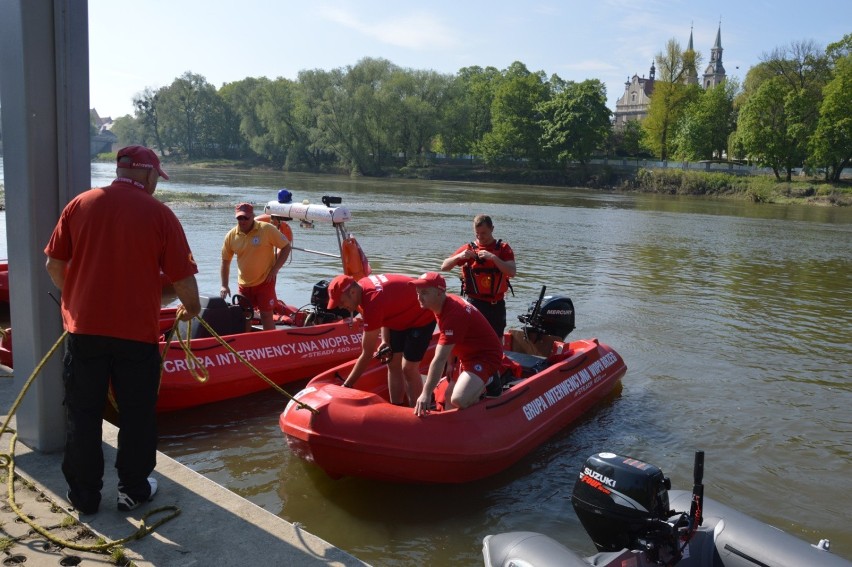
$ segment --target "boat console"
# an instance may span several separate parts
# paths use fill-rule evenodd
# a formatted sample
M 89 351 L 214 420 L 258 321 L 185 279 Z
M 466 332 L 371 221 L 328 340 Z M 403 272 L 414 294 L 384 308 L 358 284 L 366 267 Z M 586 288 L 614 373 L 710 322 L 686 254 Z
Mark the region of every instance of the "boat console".
M 201 311 L 198 315 L 218 334 L 222 336 L 246 332 L 247 311 L 238 304 L 229 304 L 219 296 L 200 296 Z M 191 327 L 191 339 L 203 338 L 211 336 L 207 328 L 196 321 L 192 321 L 190 326 L 188 322 L 182 321 L 178 325 L 182 337 L 187 337 L 187 328 Z

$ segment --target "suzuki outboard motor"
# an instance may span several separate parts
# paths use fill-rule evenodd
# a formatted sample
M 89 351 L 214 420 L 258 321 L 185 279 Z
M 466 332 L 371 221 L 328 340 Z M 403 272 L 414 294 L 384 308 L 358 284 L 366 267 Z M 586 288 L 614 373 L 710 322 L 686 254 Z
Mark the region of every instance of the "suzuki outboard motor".
M 544 296 L 546 287 L 542 287 L 540 297 L 535 301 L 531 303 L 526 314 L 518 317 L 521 323 L 523 323 L 525 332 L 531 332 L 562 337 L 564 341 L 575 327 L 575 314 L 572 300 L 566 296 Z
M 617 551 L 623 549 L 648 549 L 654 539 L 670 539 L 670 530 L 666 521 L 670 515 L 668 491 L 671 487 L 670 481 L 659 468 L 644 462 L 611 453 L 598 453 L 587 459 L 575 484 L 571 499 L 574 508 L 583 526 L 599 551 Z

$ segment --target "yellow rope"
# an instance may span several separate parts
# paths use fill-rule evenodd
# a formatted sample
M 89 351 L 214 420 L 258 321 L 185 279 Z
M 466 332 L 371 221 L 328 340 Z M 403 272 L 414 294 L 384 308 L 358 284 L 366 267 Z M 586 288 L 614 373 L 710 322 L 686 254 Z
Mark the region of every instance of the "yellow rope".
M 52 542 L 60 546 L 80 551 L 107 552 L 113 548 L 146 536 L 165 523 L 178 516 L 182 512 L 178 507 L 169 505 L 152 509 L 142 517 L 139 528 L 132 534 L 124 538 L 99 544 L 83 545 L 60 539 L 32 520 L 18 507 L 14 497 L 14 489 L 15 467 L 14 456 L 18 433 L 8 426 L 29 388 L 48 360 L 59 347 L 69 333 L 65 330 L 56 342 L 35 368 L 12 405 L 0 430 L 0 437 L 7 432 L 12 434 L 8 453 L 0 453 L 0 466 L 7 470 L 7 496 L 10 506 L 20 518 L 36 531 Z M 199 316 L 199 321 L 224 347 L 230 351 L 257 376 L 301 407 L 317 414 L 318 410 L 298 400 L 267 377 L 234 349 Z M 209 373 L 200 361 L 190 350 L 191 327 L 189 327 L 186 339 L 182 337 L 176 320 L 162 353 L 162 360 L 164 360 L 171 340 L 172 333 L 176 334 L 179 343 L 187 356 L 187 360 L 197 360 L 197 365 L 203 372 L 194 375 L 201 383 L 209 379 Z M 172 512 L 149 526 L 145 522 L 150 517 L 163 512 Z
M 84 545 L 60 539 L 32 520 L 18 507 L 14 497 L 14 488 L 15 468 L 14 455 L 17 439 L 17 432 L 8 426 L 29 388 L 48 360 L 63 342 L 68 334 L 65 330 L 56 342 L 35 368 L 14 401 L 0 430 L 0 437 L 8 431 L 12 434 L 8 453 L 0 453 L 0 465 L 7 470 L 7 496 L 10 506 L 21 519 L 43 536 L 57 545 L 81 551 L 104 552 L 128 542 L 139 539 L 149 534 L 158 527 L 180 514 L 180 509 L 174 506 L 166 506 L 154 509 L 145 514 L 142 518 L 140 526 L 133 534 L 119 540 L 98 544 Z M 145 522 L 148 517 L 166 511 L 173 512 L 150 526 L 146 526 Z
M 246 359 L 220 336 L 203 318 L 197 315 L 197 319 L 218 342 L 232 353 L 248 368 L 257 376 L 265 381 L 273 388 L 297 404 L 300 408 L 308 410 L 314 414 L 318 414 L 318 410 L 302 402 L 297 399 L 266 376 Z
M 120 546 L 148 535 L 161 525 L 180 515 L 181 511 L 177 506 L 169 505 L 150 510 L 142 516 L 139 528 L 133 533 L 121 539 L 95 544 L 84 545 L 68 540 L 64 540 L 54 535 L 33 520 L 18 507 L 14 497 L 14 491 L 15 465 L 13 457 L 17 440 L 17 432 L 12 429 L 7 429 L 12 435 L 10 442 L 8 454 L 0 452 L 0 465 L 7 470 L 7 497 L 10 506 L 20 518 L 36 531 L 50 541 L 59 546 L 80 551 L 97 552 L 108 552 L 113 548 Z M 172 512 L 149 526 L 145 524 L 149 517 L 164 512 Z
M 162 360 L 165 361 L 165 356 L 172 336 L 176 336 L 178 343 L 185 354 L 187 364 L 187 368 L 191 375 L 200 383 L 206 382 L 209 378 L 209 372 L 201 359 L 192 353 L 190 342 L 192 334 L 192 320 L 187 322 L 187 330 L 185 339 L 181 334 L 179 324 L 179 320 L 176 319 L 171 331 L 169 334 L 169 339 L 163 353 Z M 221 342 L 222 340 L 200 316 L 195 317 Z

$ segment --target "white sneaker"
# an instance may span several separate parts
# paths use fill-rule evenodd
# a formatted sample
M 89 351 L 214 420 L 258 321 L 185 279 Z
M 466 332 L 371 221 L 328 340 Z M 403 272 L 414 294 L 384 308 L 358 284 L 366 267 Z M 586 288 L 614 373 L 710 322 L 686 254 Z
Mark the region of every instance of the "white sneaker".
M 118 491 L 117 506 L 119 511 L 131 511 L 138 507 L 145 502 L 149 502 L 153 500 L 158 488 L 157 480 L 153 477 L 148 477 L 147 480 L 150 487 L 150 494 L 147 500 L 136 500 L 131 497 L 120 490 Z

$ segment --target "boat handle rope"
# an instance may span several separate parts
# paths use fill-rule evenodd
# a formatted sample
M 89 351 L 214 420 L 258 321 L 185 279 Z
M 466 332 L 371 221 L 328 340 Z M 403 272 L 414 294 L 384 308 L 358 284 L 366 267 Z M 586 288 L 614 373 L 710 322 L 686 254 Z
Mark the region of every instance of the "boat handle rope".
M 256 375 L 277 391 L 299 406 L 301 409 L 305 409 L 314 414 L 319 414 L 317 409 L 299 400 L 266 376 L 235 349 L 216 332 L 199 314 L 195 317 L 206 330 L 223 346 Z M 162 358 L 163 364 L 172 336 L 176 335 L 176 340 L 186 354 L 187 366 L 190 372 L 199 382 L 204 383 L 209 379 L 209 373 L 199 358 L 192 353 L 190 342 L 191 330 L 189 325 L 186 337 L 181 336 L 177 320 L 168 335 Z
M 168 505 L 152 509 L 142 516 L 139 527 L 135 532 L 121 539 L 86 545 L 62 539 L 54 535 L 46 528 L 38 524 L 19 508 L 14 498 L 15 464 L 14 457 L 18 434 L 16 430 L 8 427 L 12 417 L 16 412 L 29 388 L 45 364 L 67 337 L 68 332 L 64 331 L 56 342 L 35 368 L 26 382 L 12 405 L 0 430 L 0 436 L 8 432 L 11 436 L 8 453 L 0 453 L 0 468 L 6 469 L 7 485 L 7 497 L 9 505 L 20 519 L 45 538 L 58 546 L 79 551 L 108 554 L 120 551 L 120 546 L 148 535 L 160 526 L 180 515 L 181 511 L 177 506 Z M 170 513 L 150 525 L 145 524 L 148 517 L 165 512 Z M 22 483 L 34 490 L 34 485 L 23 477 L 19 477 Z

